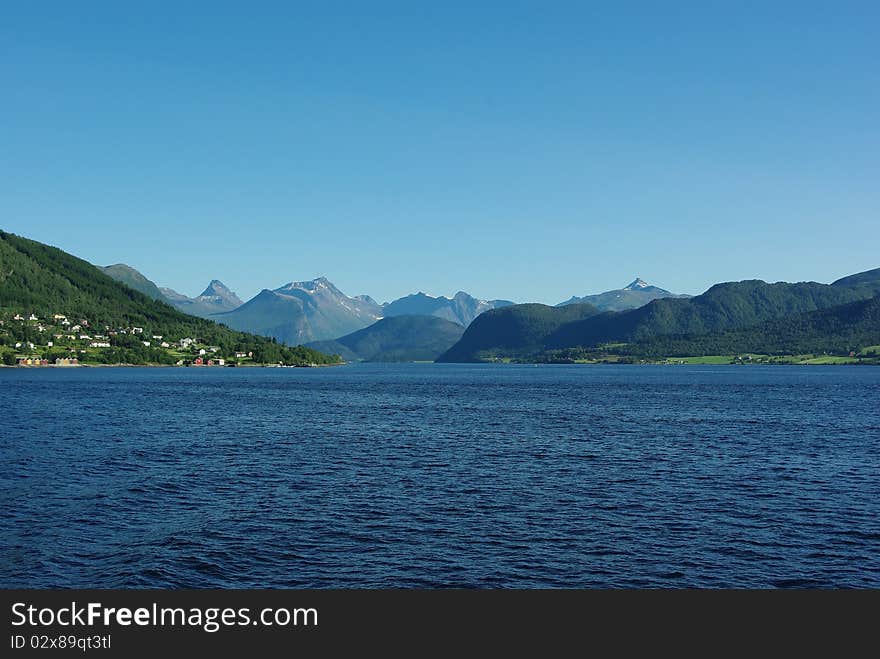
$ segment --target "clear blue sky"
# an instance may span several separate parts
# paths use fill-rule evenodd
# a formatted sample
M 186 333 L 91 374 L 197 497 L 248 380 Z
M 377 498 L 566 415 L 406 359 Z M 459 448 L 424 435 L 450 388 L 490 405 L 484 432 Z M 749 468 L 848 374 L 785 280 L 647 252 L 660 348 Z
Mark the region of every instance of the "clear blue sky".
M 717 281 L 745 279 L 825 281 L 880 265 L 880 2 L 810 2 L 405 2 L 401 3 L 6 2 L 0 22 L 0 227 L 54 245 L 99 264 L 127 262 L 160 284 L 194 295 L 216 277 L 245 297 L 282 283 L 325 275 L 349 294 L 368 293 L 381 301 L 419 290 L 446 295 L 462 288 L 478 296 L 551 303 L 624 285 L 637 275 L 673 291 L 698 293 Z

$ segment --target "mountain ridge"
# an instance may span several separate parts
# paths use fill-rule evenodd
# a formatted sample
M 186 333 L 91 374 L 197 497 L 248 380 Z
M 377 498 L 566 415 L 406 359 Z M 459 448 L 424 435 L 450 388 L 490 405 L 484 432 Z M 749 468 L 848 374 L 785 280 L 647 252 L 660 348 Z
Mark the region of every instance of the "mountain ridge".
M 433 361 L 460 339 L 465 329 L 460 325 L 436 316 L 420 315 L 402 315 L 384 318 L 370 326 L 334 340 L 308 343 L 307 347 L 332 354 L 338 354 L 347 360 L 379 361 L 390 362 L 423 361 Z

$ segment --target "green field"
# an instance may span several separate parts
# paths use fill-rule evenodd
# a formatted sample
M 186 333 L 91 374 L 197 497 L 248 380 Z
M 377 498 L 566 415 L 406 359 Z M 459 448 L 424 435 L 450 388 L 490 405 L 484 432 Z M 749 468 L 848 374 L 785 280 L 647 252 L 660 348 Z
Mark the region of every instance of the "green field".
M 823 356 L 806 359 L 796 363 L 807 365 L 829 365 L 852 364 L 858 363 L 858 359 L 853 357 L 833 356 Z

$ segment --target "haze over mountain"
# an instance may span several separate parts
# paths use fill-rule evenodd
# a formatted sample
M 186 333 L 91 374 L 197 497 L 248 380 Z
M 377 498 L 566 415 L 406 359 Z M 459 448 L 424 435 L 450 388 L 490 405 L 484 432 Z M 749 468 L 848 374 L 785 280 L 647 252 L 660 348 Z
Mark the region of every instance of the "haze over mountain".
M 372 324 L 382 317 L 382 308 L 373 302 L 345 295 L 326 278 L 322 277 L 311 281 L 291 282 L 273 290 L 265 289 L 253 298 L 233 311 L 214 315 L 214 319 L 236 329 L 273 337 L 285 343 L 294 344 L 337 338 Z
M 347 360 L 380 361 L 386 362 L 433 361 L 459 340 L 464 332 L 464 326 L 435 316 L 425 315 L 405 315 L 381 319 L 370 326 L 333 341 L 318 341 L 307 344 L 307 346 L 328 354 L 338 354 Z
M 574 296 L 556 306 L 562 306 L 579 303 L 588 303 L 603 311 L 619 311 L 641 307 L 655 299 L 668 298 L 686 298 L 691 296 L 672 293 L 664 289 L 651 285 L 637 277 L 633 282 L 621 289 L 612 290 L 597 294 L 580 297 Z
M 243 303 L 234 292 L 218 280 L 214 279 L 198 297 L 190 298 L 169 288 L 163 288 L 159 289 L 166 300 L 174 306 L 185 313 L 205 318 L 210 318 L 216 314 L 231 311 L 241 306 Z
M 153 298 L 167 302 L 184 313 L 225 323 L 234 328 L 275 338 L 286 343 L 333 339 L 370 325 L 381 318 L 408 315 L 436 316 L 467 327 L 482 311 L 514 304 L 504 300 L 480 300 L 460 290 L 451 298 L 418 293 L 381 305 L 368 295 L 347 296 L 324 277 L 309 281 L 291 282 L 273 290 L 265 289 L 246 303 L 219 280 L 212 280 L 204 292 L 193 299 L 167 287 L 161 288 L 141 273 L 127 265 L 118 264 L 101 269 L 113 278 Z
M 440 317 L 466 327 L 480 314 L 491 309 L 512 305 L 513 302 L 502 300 L 483 300 L 477 299 L 463 291 L 459 291 L 451 299 L 444 296 L 435 297 L 422 292 L 412 294 L 383 305 L 383 316 L 390 317 L 404 315 L 428 315 Z
M 438 361 L 479 361 L 486 358 L 527 354 L 549 349 L 588 348 L 608 343 L 644 342 L 655 337 L 682 335 L 692 336 L 745 328 L 771 320 L 832 307 L 870 298 L 880 293 L 880 268 L 826 284 L 811 282 L 772 284 L 757 280 L 717 284 L 701 295 L 685 299 L 657 299 L 640 308 L 619 312 L 594 313 L 572 320 L 562 315 L 571 305 L 541 308 L 537 316 L 531 309 L 534 305 L 517 305 L 485 314 L 467 329 L 460 342 L 444 354 Z

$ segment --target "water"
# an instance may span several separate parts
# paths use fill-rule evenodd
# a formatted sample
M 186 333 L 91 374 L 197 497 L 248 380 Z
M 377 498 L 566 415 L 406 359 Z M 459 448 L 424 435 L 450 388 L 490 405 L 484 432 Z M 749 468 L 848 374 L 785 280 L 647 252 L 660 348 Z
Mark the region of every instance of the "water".
M 0 523 L 0 587 L 880 587 L 880 367 L 467 366 L 426 365 L 361 365 L 323 369 L 1 369 L 0 486 L 5 512 Z

